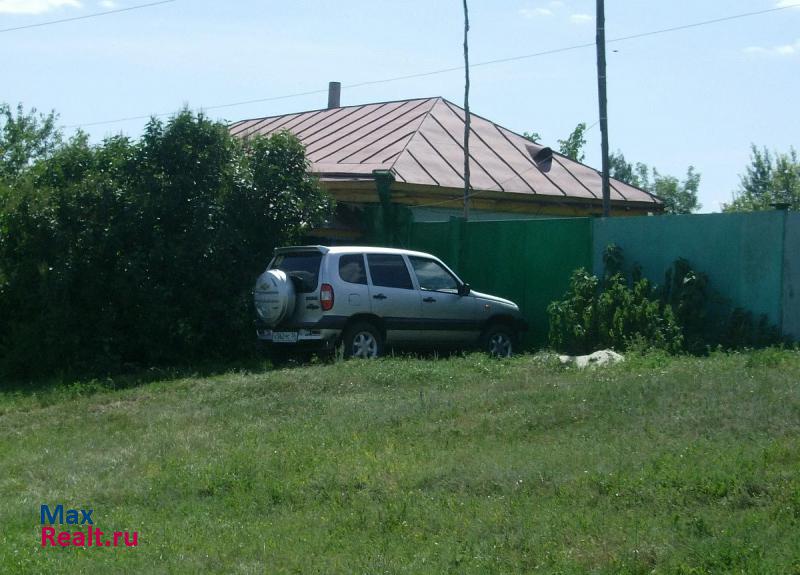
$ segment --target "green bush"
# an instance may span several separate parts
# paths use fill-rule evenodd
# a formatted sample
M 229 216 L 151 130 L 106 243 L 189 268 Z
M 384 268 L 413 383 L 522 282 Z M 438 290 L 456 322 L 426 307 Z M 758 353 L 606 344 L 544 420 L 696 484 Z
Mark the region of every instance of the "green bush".
M 550 344 L 553 348 L 573 353 L 588 353 L 600 348 L 629 349 L 657 349 L 669 352 L 686 351 L 692 353 L 705 353 L 709 348 L 738 349 L 746 347 L 763 347 L 780 343 L 779 331 L 763 316 L 756 320 L 751 313 L 739 308 L 731 309 L 727 301 L 712 289 L 707 275 L 693 269 L 686 259 L 677 259 L 666 273 L 664 286 L 659 289 L 642 276 L 637 266 L 626 277 L 622 249 L 611 244 L 604 254 L 605 273 L 603 281 L 581 269 L 575 271 L 564 299 L 551 303 L 548 309 L 550 321 Z
M 264 267 L 274 247 L 297 239 L 306 227 L 322 222 L 330 213 L 331 202 L 308 172 L 302 144 L 287 132 L 243 142 L 232 137 L 224 125 L 184 110 L 165 123 L 152 119 L 139 142 L 118 135 L 93 146 L 80 134 L 31 166 L 24 176 L 0 186 L 0 369 L 6 376 L 26 377 L 59 371 L 107 371 L 127 364 L 140 365 L 182 363 L 199 359 L 235 357 L 252 349 L 252 318 L 250 292 L 254 279 Z
M 670 306 L 662 304 L 648 280 L 640 278 L 630 285 L 622 273 L 616 272 L 602 283 L 595 277 L 582 268 L 573 272 L 568 292 L 562 300 L 551 303 L 548 309 L 550 321 L 550 344 L 553 348 L 575 354 L 585 354 L 601 348 L 611 348 L 623 350 L 633 343 L 672 352 L 679 350 L 682 345 L 682 334 Z
M 693 269 L 687 260 L 680 258 L 674 262 L 665 275 L 665 284 L 662 290 L 662 300 L 672 306 L 683 332 L 685 350 L 691 353 L 706 353 L 710 347 L 720 347 L 724 349 L 759 348 L 781 343 L 781 338 L 778 328 L 770 324 L 765 314 L 757 318 L 752 313 L 740 307 L 732 307 L 729 301 L 711 287 L 708 275 Z

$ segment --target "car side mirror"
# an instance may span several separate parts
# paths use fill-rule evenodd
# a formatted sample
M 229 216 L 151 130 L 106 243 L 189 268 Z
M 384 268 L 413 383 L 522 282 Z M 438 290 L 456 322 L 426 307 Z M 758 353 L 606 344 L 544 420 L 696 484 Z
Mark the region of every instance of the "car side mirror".
M 471 290 L 471 286 L 467 283 L 463 283 L 465 284 L 460 284 L 458 290 L 458 295 L 461 296 L 465 296 L 469 294 Z

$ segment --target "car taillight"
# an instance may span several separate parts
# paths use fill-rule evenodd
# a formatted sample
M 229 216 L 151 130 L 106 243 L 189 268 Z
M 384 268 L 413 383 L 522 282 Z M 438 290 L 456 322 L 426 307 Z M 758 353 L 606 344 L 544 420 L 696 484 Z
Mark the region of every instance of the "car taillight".
M 320 300 L 321 306 L 323 311 L 328 311 L 332 309 L 334 304 L 334 293 L 333 288 L 330 284 L 322 284 L 320 291 Z

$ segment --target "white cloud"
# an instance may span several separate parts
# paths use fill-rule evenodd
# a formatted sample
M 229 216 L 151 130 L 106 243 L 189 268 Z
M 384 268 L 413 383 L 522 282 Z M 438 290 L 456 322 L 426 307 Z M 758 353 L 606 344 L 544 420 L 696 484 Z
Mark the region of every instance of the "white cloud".
M 99 5 L 104 8 L 111 9 L 116 7 L 117 3 L 113 0 L 103 0 L 99 2 Z
M 575 24 L 584 24 L 592 21 L 594 19 L 591 15 L 583 13 L 578 13 L 570 15 L 570 21 Z
M 775 53 L 779 55 L 792 55 L 800 53 L 800 38 L 792 44 L 774 47 Z
M 780 8 L 795 7 L 800 8 L 800 0 L 780 0 L 776 3 L 776 7 Z
M 545 8 L 521 8 L 518 13 L 525 18 L 530 19 L 541 17 L 546 17 L 554 15 L 551 9 Z
M 770 47 L 754 46 L 746 47 L 743 51 L 744 53 L 752 55 L 792 56 L 800 54 L 800 38 L 794 42 L 795 43 Z
M 81 8 L 81 2 L 77 0 L 0 0 L 0 13 L 19 14 L 40 14 L 65 6 L 77 8 Z

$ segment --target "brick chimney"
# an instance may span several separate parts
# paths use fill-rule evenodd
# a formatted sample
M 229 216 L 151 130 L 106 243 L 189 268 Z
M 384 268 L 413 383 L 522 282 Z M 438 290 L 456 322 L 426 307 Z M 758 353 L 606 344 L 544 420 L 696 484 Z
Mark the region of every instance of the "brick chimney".
M 328 97 L 328 103 L 327 108 L 329 109 L 336 108 L 340 107 L 341 82 L 329 82 Z

